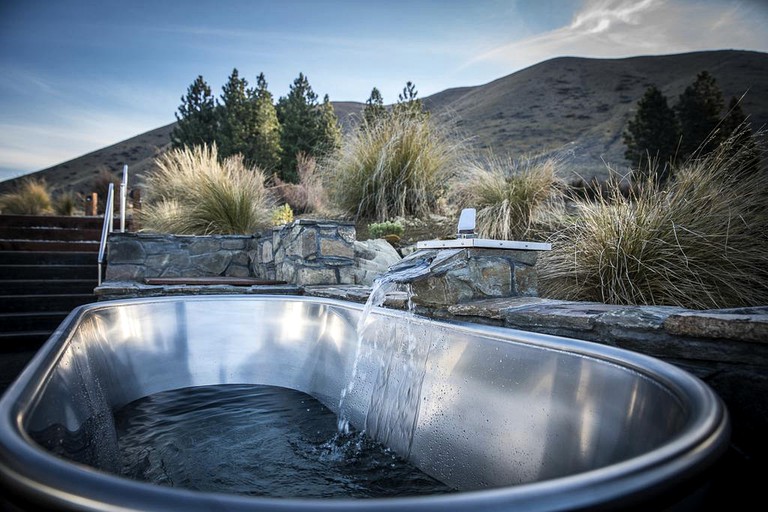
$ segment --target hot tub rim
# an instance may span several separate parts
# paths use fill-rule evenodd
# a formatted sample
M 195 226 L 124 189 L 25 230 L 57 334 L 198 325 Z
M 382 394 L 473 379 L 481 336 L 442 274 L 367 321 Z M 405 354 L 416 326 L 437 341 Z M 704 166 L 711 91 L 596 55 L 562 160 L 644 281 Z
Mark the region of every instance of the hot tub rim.
M 255 498 L 229 494 L 192 491 L 140 482 L 85 466 L 60 457 L 37 445 L 24 430 L 24 413 L 30 411 L 32 397 L 36 397 L 67 346 L 74 328 L 82 317 L 90 312 L 135 304 L 222 300 L 253 301 L 300 301 L 362 311 L 364 305 L 330 298 L 277 295 L 226 295 L 178 296 L 120 299 L 82 305 L 73 310 L 45 343 L 22 373 L 0 399 L 0 483 L 11 486 L 22 495 L 35 500 L 43 493 L 45 504 L 80 509 L 95 509 L 78 489 L 103 495 L 96 505 L 123 506 L 124 502 L 114 496 L 129 497 L 134 493 L 149 494 L 161 509 L 178 507 L 181 499 L 192 510 L 204 510 L 214 504 L 237 510 L 321 510 L 358 508 L 363 502 L 366 508 L 417 508 L 421 510 L 457 510 L 480 506 L 493 508 L 514 505 L 524 512 L 566 510 L 574 507 L 635 501 L 662 493 L 683 480 L 692 479 L 705 471 L 727 450 L 731 430 L 727 410 L 721 399 L 697 377 L 671 364 L 636 352 L 582 340 L 467 322 L 439 320 L 418 316 L 419 320 L 500 337 L 506 341 L 593 358 L 637 372 L 666 388 L 681 402 L 686 403 L 680 393 L 692 399 L 709 414 L 694 416 L 693 425 L 686 425 L 681 435 L 648 452 L 617 463 L 572 475 L 513 486 L 460 492 L 443 496 L 415 497 L 358 500 L 348 499 Z M 402 312 L 377 307 L 376 313 L 400 317 Z M 59 478 L 75 470 L 76 479 Z M 511 339 L 522 334 L 526 340 Z

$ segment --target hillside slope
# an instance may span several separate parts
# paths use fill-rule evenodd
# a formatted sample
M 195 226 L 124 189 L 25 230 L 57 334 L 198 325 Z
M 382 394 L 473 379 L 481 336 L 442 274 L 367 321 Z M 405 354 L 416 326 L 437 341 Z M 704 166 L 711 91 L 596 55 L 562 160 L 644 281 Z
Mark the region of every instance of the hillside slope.
M 425 106 L 436 116 L 445 115 L 453 120 L 478 148 L 491 148 L 496 154 L 526 155 L 546 153 L 562 155 L 573 170 L 583 175 L 606 173 L 606 162 L 618 170 L 626 167 L 622 133 L 638 101 L 648 86 L 654 84 L 666 95 L 671 106 L 701 70 L 707 70 L 716 78 L 727 103 L 731 96 L 740 96 L 746 92 L 742 106 L 755 128 L 768 124 L 768 54 L 748 51 L 724 50 L 661 56 L 646 56 L 618 59 L 598 59 L 565 57 L 549 60 L 480 86 L 452 88 L 424 98 Z M 87 193 L 92 179 L 104 168 L 118 174 L 126 162 L 133 175 L 144 172 L 151 166 L 152 158 L 168 146 L 173 123 L 33 174 L 59 187 Z M 344 126 L 348 128 L 365 105 L 358 102 L 334 102 L 334 107 Z M 0 194 L 12 188 L 21 178 L 0 182 Z
M 424 100 L 432 111 L 448 110 L 457 118 L 466 132 L 476 137 L 479 146 L 516 155 L 551 152 L 562 153 L 574 167 L 588 169 L 604 166 L 603 161 L 622 167 L 626 165 L 623 155 L 625 148 L 621 136 L 628 120 L 633 116 L 636 104 L 648 86 L 655 85 L 666 95 L 671 106 L 701 70 L 707 70 L 714 76 L 723 92 L 726 104 L 732 95 L 739 97 L 746 92 L 741 108 L 751 116 L 753 128 L 768 124 L 768 54 L 742 51 L 718 51 L 618 59 L 593 59 L 565 57 L 547 61 L 481 86 L 468 88 L 461 95 L 440 93 Z

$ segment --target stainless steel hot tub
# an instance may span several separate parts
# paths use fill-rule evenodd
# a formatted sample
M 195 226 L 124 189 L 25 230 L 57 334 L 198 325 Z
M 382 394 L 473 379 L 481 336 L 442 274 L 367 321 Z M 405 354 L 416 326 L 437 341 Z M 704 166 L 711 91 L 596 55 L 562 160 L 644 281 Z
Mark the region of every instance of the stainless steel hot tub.
M 546 511 L 609 507 L 672 505 L 694 488 L 727 446 L 729 431 L 727 413 L 717 396 L 697 379 L 671 365 L 638 354 L 581 341 L 477 325 L 438 322 L 384 309 L 376 309 L 359 350 L 356 326 L 363 307 L 341 301 L 285 296 L 205 296 L 126 300 L 87 305 L 72 312 L 0 401 L 0 482 L 4 493 L 24 506 L 84 510 L 174 510 L 377 509 Z M 425 472 L 462 491 L 453 495 L 416 498 L 357 500 L 267 499 L 190 491 L 136 482 L 110 473 L 119 465 L 112 411 L 140 397 L 168 389 L 224 383 L 270 384 L 304 391 L 338 412 L 341 391 L 347 387 L 358 355 L 356 378 L 343 403 L 352 424 L 372 431 Z M 389 436 L 381 426 L 397 423 L 386 411 L 368 414 L 373 402 L 392 399 L 406 389 L 415 411 L 397 436 Z M 41 436 L 77 447 L 68 454 L 54 443 L 45 450 L 37 441 Z M 386 359 L 387 375 L 397 386 L 382 381 L 382 363 Z

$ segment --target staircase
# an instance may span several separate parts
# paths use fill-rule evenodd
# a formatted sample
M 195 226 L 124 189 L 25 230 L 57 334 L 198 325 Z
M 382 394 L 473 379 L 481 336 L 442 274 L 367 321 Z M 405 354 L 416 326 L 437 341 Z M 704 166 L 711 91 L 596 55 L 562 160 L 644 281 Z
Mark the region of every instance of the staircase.
M 5 365 L 23 365 L 74 308 L 96 300 L 93 290 L 97 285 L 97 259 L 103 219 L 98 217 L 79 217 L 0 215 L 0 353 Z M 0 373 L 8 373 L 0 367 Z

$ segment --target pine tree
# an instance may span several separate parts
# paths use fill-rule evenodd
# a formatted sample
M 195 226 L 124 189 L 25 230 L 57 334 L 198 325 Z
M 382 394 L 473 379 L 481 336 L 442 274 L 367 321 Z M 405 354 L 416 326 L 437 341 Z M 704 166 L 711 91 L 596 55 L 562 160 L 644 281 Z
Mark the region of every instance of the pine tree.
M 239 153 L 245 155 L 248 150 L 248 133 L 254 129 L 254 123 L 252 119 L 253 109 L 250 108 L 250 102 L 248 96 L 248 83 L 244 78 L 240 78 L 237 68 L 235 68 L 222 89 L 219 123 L 219 131 L 217 139 L 220 157 L 224 158 Z
M 696 155 L 702 156 L 708 153 L 718 146 L 723 139 L 723 133 L 717 130 L 724 104 L 722 93 L 715 80 L 707 71 L 701 71 L 693 84 L 686 88 L 675 107 L 681 130 L 681 139 L 679 157 L 683 159 Z
M 750 173 L 758 171 L 760 167 L 760 152 L 750 125 L 742 108 L 740 98 L 732 97 L 729 103 L 728 109 L 725 116 L 722 121 L 721 128 L 724 140 L 728 140 L 728 151 L 731 158 L 739 158 L 741 161 L 739 166 L 742 173 Z
M 198 76 L 192 84 L 188 87 L 186 95 L 181 97 L 182 104 L 180 105 L 176 114 L 177 123 L 172 132 L 171 138 L 173 147 L 193 146 L 206 144 L 210 146 L 216 139 L 217 125 L 215 101 L 210 87 L 205 81 L 202 76 Z
M 393 110 L 395 114 L 400 115 L 412 116 L 416 117 L 425 115 L 422 100 L 417 98 L 418 92 L 412 82 L 408 81 L 402 92 L 398 97 L 398 101 Z
M 365 104 L 362 115 L 363 121 L 366 125 L 371 126 L 375 124 L 387 115 L 387 109 L 384 107 L 383 98 L 379 90 L 374 86 L 368 99 Z
M 261 72 L 257 78 L 257 84 L 255 89 L 249 89 L 247 93 L 249 100 L 247 118 L 249 122 L 247 127 L 246 140 L 245 161 L 250 165 L 255 165 L 266 171 L 275 171 L 280 167 L 281 151 L 280 142 L 281 128 L 273 101 L 273 96 L 268 90 L 265 75 Z
M 318 154 L 323 142 L 321 131 L 321 116 L 317 101 L 317 96 L 312 89 L 306 77 L 301 72 L 291 85 L 287 97 L 281 97 L 278 102 L 277 109 L 278 118 L 282 126 L 281 139 L 281 146 L 283 151 L 280 177 L 285 181 L 296 182 L 298 178 L 296 168 L 297 154 L 301 152 L 314 156 Z
M 333 106 L 327 94 L 326 94 L 320 107 L 320 135 L 317 147 L 318 154 L 325 154 L 330 153 L 336 150 L 341 146 L 342 134 L 338 118 L 335 113 Z
M 674 111 L 668 106 L 667 99 L 656 86 L 651 86 L 646 91 L 643 97 L 638 101 L 637 110 L 633 119 L 629 121 L 623 137 L 626 148 L 625 157 L 635 169 L 637 173 L 636 179 L 640 180 L 650 172 L 656 171 L 655 179 L 662 183 L 667 179 L 671 165 L 675 158 L 679 136 L 679 129 Z

